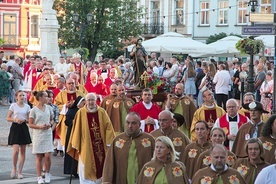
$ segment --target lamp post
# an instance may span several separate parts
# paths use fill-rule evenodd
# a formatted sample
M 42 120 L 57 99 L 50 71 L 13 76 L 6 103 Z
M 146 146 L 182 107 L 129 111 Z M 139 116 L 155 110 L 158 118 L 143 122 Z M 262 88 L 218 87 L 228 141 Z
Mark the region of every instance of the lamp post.
M 245 81 L 248 76 L 247 72 L 245 71 L 241 71 L 239 75 L 239 77 L 241 80 L 241 90 L 240 88 L 241 93 L 240 100 L 241 98 L 241 103 L 243 103 L 243 98 L 245 91 Z
M 248 75 L 248 79 L 247 92 L 254 92 L 254 66 L 253 62 L 254 58 L 254 55 L 253 50 L 250 54 L 249 52 L 250 56 L 249 71 Z M 251 13 L 254 13 L 256 10 L 257 5 L 258 7 L 258 0 L 250 0 L 248 3 L 249 6 L 251 6 Z M 251 22 L 251 25 L 254 26 L 254 22 Z
M 73 15 L 73 19 L 75 26 L 75 27 L 80 26 L 80 31 L 81 31 L 80 35 L 81 45 L 80 43 L 81 51 L 80 49 L 79 53 L 81 56 L 81 62 L 83 58 L 83 55 L 86 53 L 81 49 L 83 48 L 84 36 L 84 29 L 91 23 L 93 16 L 91 13 L 88 13 L 86 16 L 86 22 L 79 22 L 79 14 L 75 13 Z

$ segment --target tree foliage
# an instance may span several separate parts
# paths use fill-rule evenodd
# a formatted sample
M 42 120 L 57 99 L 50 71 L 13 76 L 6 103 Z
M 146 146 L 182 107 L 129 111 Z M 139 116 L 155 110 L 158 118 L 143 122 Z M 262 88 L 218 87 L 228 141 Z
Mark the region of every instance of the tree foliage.
M 55 4 L 54 6 L 57 11 L 59 24 L 60 24 L 59 37 L 61 44 L 67 48 L 76 48 L 80 46 L 81 42 L 81 25 L 84 25 L 84 35 L 83 39 L 84 43 L 84 47 L 89 49 L 90 53 L 90 58 L 93 62 L 98 50 L 103 52 L 122 48 L 121 40 L 128 40 L 132 37 L 136 37 L 137 35 L 141 34 L 142 30 L 141 22 L 138 21 L 142 15 L 143 7 L 137 9 L 137 0 L 55 0 Z M 86 16 L 90 12 L 93 17 L 91 23 L 87 25 Z M 79 19 L 78 23 L 74 23 L 73 18 L 73 13 L 79 14 Z
M 218 40 L 228 36 L 226 33 L 222 32 L 221 33 L 212 35 L 211 36 L 207 38 L 206 43 L 207 44 L 209 44 L 217 41 Z M 242 38 L 242 36 L 237 34 L 232 33 L 231 32 L 229 36 L 236 36 Z
M 1 38 L 0 39 L 0 46 L 4 44 L 5 42 L 5 40 Z

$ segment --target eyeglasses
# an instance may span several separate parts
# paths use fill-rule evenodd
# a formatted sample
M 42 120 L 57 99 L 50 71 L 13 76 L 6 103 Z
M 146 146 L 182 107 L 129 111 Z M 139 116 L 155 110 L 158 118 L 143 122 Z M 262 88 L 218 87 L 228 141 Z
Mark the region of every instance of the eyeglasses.
M 158 119 L 158 122 L 166 122 L 170 119 Z
M 236 106 L 228 106 L 225 108 L 230 108 L 228 109 L 233 108 L 231 109 L 238 107 Z
M 75 83 L 72 82 L 70 83 L 66 83 L 69 85 L 73 85 Z

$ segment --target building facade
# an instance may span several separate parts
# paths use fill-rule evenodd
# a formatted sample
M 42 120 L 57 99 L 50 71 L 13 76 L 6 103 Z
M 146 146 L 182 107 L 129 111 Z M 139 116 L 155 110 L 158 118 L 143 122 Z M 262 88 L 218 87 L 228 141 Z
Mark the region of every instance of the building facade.
M 40 52 L 40 32 L 39 28 L 41 17 L 41 13 L 42 9 L 41 4 L 42 0 L 2 0 L 2 3 L 0 0 L 0 37 L 4 39 L 5 41 L 4 45 L 0 46 L 0 50 L 4 50 L 6 58 L 10 55 L 15 55 L 23 57 L 27 54 L 33 54 L 33 52 Z
M 249 19 L 249 15 L 251 11 L 251 6 L 247 3 L 254 0 L 140 0 L 137 6 L 145 6 L 145 11 L 142 21 L 144 25 L 144 32 L 143 36 L 147 39 L 148 38 L 154 37 L 167 32 L 174 31 L 203 42 L 211 35 L 218 34 L 224 31 L 227 35 L 231 33 L 238 34 L 242 34 L 242 26 L 250 25 Z M 271 0 L 257 0 L 256 13 L 271 13 Z

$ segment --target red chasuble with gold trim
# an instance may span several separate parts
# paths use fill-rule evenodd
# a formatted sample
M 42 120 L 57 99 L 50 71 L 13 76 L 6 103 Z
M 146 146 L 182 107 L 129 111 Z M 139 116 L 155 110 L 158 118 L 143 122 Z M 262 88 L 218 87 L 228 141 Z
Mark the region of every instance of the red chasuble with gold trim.
M 205 117 L 205 121 L 208 122 L 214 123 L 215 122 L 217 118 L 216 109 L 212 109 L 210 110 L 204 110 Z
M 72 94 L 68 93 L 67 94 L 67 100 L 70 101 L 74 100 L 78 97 L 76 97 L 76 93 L 70 93 Z
M 97 178 L 101 178 L 104 164 L 105 156 L 104 144 L 101 137 L 99 121 L 98 112 L 94 112 L 96 113 L 87 113 L 88 124 L 89 128 L 91 141 L 93 150 L 94 157 L 96 168 L 96 176 Z

